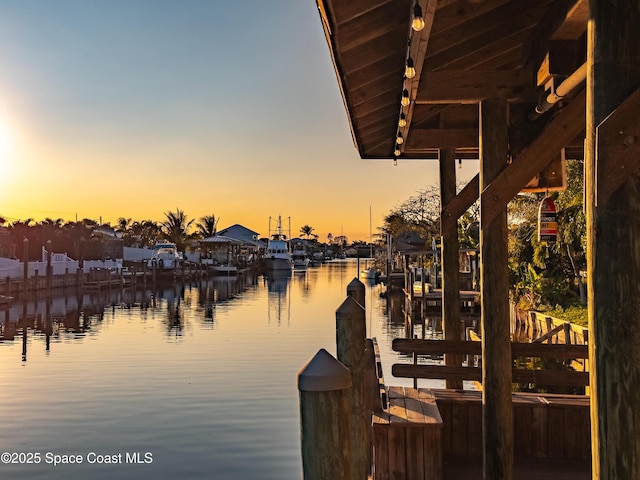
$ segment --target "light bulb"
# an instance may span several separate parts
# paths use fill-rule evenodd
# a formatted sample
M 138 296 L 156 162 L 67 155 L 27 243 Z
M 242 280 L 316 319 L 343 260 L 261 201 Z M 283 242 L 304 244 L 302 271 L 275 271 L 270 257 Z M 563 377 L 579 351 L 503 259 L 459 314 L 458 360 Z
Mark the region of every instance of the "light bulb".
M 404 113 L 401 113 L 400 116 L 398 123 L 398 126 L 401 128 L 405 127 L 407 124 L 407 122 L 406 117 Z
M 421 8 L 418 3 L 416 3 L 413 14 L 412 27 L 413 31 L 419 31 L 423 30 L 425 26 L 425 22 L 423 17 Z
M 410 56 L 407 60 L 405 72 L 405 76 L 410 79 L 414 77 L 415 77 L 416 73 L 415 66 L 414 68 L 414 63 L 411 57 Z
M 403 142 L 404 141 L 403 136 L 401 132 L 398 132 L 396 140 L 396 143 L 399 145 L 401 145 Z
M 410 104 L 409 93 L 407 89 L 404 89 L 402 94 L 402 98 L 401 103 L 403 106 L 407 106 Z

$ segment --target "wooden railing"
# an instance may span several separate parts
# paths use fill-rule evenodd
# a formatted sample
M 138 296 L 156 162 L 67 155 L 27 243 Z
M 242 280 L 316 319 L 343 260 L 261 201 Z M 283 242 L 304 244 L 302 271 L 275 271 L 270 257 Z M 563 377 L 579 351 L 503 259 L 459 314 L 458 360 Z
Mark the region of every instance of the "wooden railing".
M 413 355 L 416 360 L 419 355 L 440 355 L 447 354 L 482 357 L 481 342 L 441 340 L 403 339 L 394 339 L 391 348 L 398 353 Z M 409 378 L 465 380 L 482 381 L 482 367 L 472 365 L 476 362 L 468 361 L 466 366 L 423 365 L 414 360 L 414 364 L 393 364 L 392 369 L 392 374 L 397 377 Z M 589 385 L 589 374 L 585 371 L 577 371 L 568 369 L 558 370 L 545 369 L 536 370 L 513 367 L 512 372 L 512 379 L 514 383 L 532 383 L 543 385 L 581 387 Z M 579 358 L 583 359 L 588 358 L 588 345 L 564 344 L 520 343 L 512 342 L 511 346 L 512 358 L 529 357 L 548 359 L 569 360 Z

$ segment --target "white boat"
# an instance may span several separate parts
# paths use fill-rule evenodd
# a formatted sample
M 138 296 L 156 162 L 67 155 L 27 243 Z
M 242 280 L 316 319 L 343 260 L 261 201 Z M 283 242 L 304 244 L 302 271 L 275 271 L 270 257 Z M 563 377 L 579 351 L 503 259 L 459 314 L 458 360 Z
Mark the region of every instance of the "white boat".
M 238 273 L 238 269 L 237 266 L 228 264 L 223 264 L 225 265 L 220 264 L 222 265 L 213 265 L 209 267 L 215 274 L 228 275 L 234 275 Z
M 298 242 L 294 244 L 292 251 L 293 269 L 303 269 L 308 267 L 310 261 L 303 243 Z
M 281 218 L 279 215 L 276 228 L 272 233 L 271 228 L 271 217 L 269 220 L 269 229 L 270 233 L 267 247 L 267 251 L 264 257 L 265 268 L 269 270 L 291 270 L 293 267 L 293 261 L 290 250 L 289 242 L 287 236 L 283 230 L 282 225 Z
M 375 279 L 379 277 L 380 273 L 380 272 L 377 268 L 373 267 L 369 267 L 369 268 L 362 269 L 360 272 L 360 277 L 370 279 Z
M 152 269 L 155 268 L 161 270 L 172 270 L 176 268 L 182 260 L 182 256 L 178 251 L 177 246 L 173 243 L 158 243 L 153 247 L 152 256 L 147 263 L 148 268 Z

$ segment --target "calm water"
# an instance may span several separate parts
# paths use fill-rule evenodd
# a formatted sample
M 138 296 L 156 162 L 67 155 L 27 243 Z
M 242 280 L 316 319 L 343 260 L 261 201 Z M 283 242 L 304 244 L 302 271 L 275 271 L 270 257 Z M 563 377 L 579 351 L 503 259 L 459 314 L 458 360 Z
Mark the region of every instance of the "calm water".
M 335 355 L 335 311 L 345 299 L 347 284 L 357 276 L 357 261 L 339 261 L 277 278 L 251 277 L 216 279 L 152 290 L 75 294 L 47 301 L 15 302 L 9 311 L 0 311 L 6 339 L 0 343 L 0 407 L 3 413 L 0 434 L 0 452 L 20 452 L 11 459 L 31 464 L 0 463 L 0 478 L 41 479 L 89 478 L 94 479 L 174 478 L 189 479 L 301 479 L 297 371 L 322 347 Z M 366 297 L 368 335 L 378 338 L 387 384 L 411 384 L 391 377 L 391 364 L 399 360 L 390 349 L 391 338 L 403 335 L 402 300 L 382 298 L 383 285 L 367 284 Z M 26 314 L 30 326 L 25 339 L 22 328 L 10 328 Z M 53 465 L 56 460 L 82 463 Z

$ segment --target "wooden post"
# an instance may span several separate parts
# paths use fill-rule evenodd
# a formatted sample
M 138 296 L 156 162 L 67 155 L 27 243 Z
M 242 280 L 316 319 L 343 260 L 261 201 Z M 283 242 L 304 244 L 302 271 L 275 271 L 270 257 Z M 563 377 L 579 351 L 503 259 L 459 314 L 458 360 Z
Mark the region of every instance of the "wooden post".
M 47 261 L 46 272 L 46 295 L 51 297 L 52 279 L 52 270 L 51 257 L 52 241 L 48 240 L 46 243 L 46 248 L 47 252 L 46 257 Z
M 28 275 L 29 253 L 29 240 L 25 237 L 23 240 L 23 284 L 25 295 L 28 291 Z
M 490 223 L 481 227 L 480 235 L 481 249 L 481 320 L 482 342 L 483 420 L 483 458 L 484 478 L 495 480 L 513 478 L 513 422 L 511 380 L 512 376 L 508 284 L 507 218 L 505 206 Z M 508 155 L 508 104 L 502 99 L 483 100 L 480 105 L 480 190 L 484 190 L 506 166 Z M 483 216 L 483 201 L 479 208 Z
M 457 228 L 457 222 L 453 222 L 452 228 L 446 231 L 442 230 L 442 312 L 444 336 L 445 340 L 461 340 L 461 323 L 459 282 L 459 242 Z M 440 149 L 440 175 L 441 201 L 443 209 L 456 195 L 455 148 Z M 461 366 L 461 357 L 455 355 L 447 354 L 445 358 L 445 365 L 452 366 Z M 457 389 L 463 389 L 463 381 L 446 379 L 446 388 Z
M 354 298 L 364 309 L 365 307 L 365 286 L 358 278 L 354 278 L 347 286 L 347 296 Z
M 351 413 L 349 391 L 351 384 L 351 376 L 348 369 L 322 348 L 298 373 L 298 387 L 300 399 L 301 445 L 302 452 L 303 478 L 307 480 L 319 480 L 328 479 L 353 480 L 350 427 Z
M 640 374 L 640 310 L 637 300 L 640 289 L 640 180 L 637 175 L 639 158 L 634 152 L 639 140 L 634 131 L 638 130 L 637 108 L 624 108 L 630 96 L 635 97 L 640 83 L 640 11 L 637 2 L 613 2 L 602 0 L 591 0 L 587 52 L 587 89 L 585 171 L 587 226 L 587 260 L 591 409 L 592 441 L 592 477 L 607 480 L 640 477 L 640 417 L 637 413 L 640 402 L 640 385 L 636 380 Z M 629 110 L 621 123 L 615 126 L 615 115 L 623 114 L 624 110 Z M 627 163 L 622 162 L 620 156 L 613 155 L 617 149 Z M 605 187 L 613 182 L 617 185 L 612 190 Z
M 354 478 L 366 480 L 369 472 L 371 411 L 367 411 L 366 392 L 365 344 L 366 332 L 366 314 L 364 308 L 352 297 L 348 297 L 336 311 L 337 359 L 350 370 L 352 383 L 351 392 L 351 404 L 352 414 L 351 425 L 354 468 L 353 467 Z

